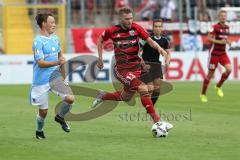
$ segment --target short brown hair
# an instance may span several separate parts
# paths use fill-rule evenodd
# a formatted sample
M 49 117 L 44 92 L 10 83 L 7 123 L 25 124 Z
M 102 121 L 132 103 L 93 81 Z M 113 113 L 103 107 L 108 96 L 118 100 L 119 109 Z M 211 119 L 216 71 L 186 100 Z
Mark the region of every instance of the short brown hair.
M 154 19 L 153 22 L 153 26 L 156 22 L 160 22 L 163 23 L 162 19 Z
M 122 7 L 121 9 L 120 7 L 119 14 L 118 12 L 119 16 L 120 16 L 124 14 L 134 13 L 133 12 L 133 10 L 129 7 Z

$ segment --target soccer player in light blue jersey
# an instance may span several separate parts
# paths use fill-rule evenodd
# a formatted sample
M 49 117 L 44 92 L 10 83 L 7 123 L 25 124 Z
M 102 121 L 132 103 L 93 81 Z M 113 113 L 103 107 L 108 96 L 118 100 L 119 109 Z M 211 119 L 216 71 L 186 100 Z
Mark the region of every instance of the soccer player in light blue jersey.
M 32 105 L 38 105 L 39 109 L 36 120 L 37 123 L 36 136 L 37 139 L 44 139 L 45 137 L 43 130 L 44 125 L 46 116 L 48 112 L 48 95 L 49 91 L 53 92 L 59 96 L 63 99 L 61 110 L 55 117 L 55 121 L 59 123 L 65 132 L 70 132 L 70 129 L 67 123 L 65 122 L 64 117 L 69 111 L 74 101 L 74 96 L 72 92 L 70 87 L 64 83 L 65 75 L 64 66 L 65 60 L 61 51 L 59 40 L 57 36 L 53 34 L 56 27 L 55 20 L 52 14 L 46 13 L 38 14 L 35 19 L 37 23 L 40 28 L 40 34 L 35 37 L 32 48 L 34 56 L 33 75 L 33 79 L 30 96 L 30 101 Z

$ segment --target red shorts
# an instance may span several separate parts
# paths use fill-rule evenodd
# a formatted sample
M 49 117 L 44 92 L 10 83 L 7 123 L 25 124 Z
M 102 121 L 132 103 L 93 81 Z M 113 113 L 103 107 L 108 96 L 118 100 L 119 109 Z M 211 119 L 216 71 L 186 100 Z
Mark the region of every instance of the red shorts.
M 215 55 L 210 55 L 209 59 L 208 68 L 210 70 L 215 70 L 217 67 L 219 62 L 222 66 L 225 66 L 226 64 L 230 64 L 230 62 L 229 58 L 227 54 L 224 54 L 219 56 Z
M 141 72 L 141 68 L 135 70 L 125 69 L 119 69 L 116 67 L 114 67 L 114 72 L 115 76 L 124 86 L 124 91 L 129 92 L 135 92 L 142 83 L 141 79 L 140 81 Z

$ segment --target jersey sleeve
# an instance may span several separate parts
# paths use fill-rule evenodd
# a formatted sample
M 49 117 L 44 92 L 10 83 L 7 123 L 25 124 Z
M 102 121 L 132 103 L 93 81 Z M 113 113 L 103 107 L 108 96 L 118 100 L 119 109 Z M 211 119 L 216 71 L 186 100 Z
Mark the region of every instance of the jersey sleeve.
M 213 25 L 210 30 L 209 32 L 211 35 L 215 35 L 216 33 L 216 29 L 215 25 Z
M 38 40 L 34 40 L 33 45 L 32 49 L 33 48 L 34 59 L 37 61 L 44 58 L 43 49 L 42 50 L 43 46 L 43 43 L 42 42 Z
M 140 26 L 136 27 L 138 28 L 139 35 L 143 40 L 147 40 L 145 39 L 149 38 L 149 34 L 148 33 L 145 29 Z
M 101 36 L 102 36 L 103 40 L 105 41 L 111 38 L 111 33 L 110 28 L 106 28 L 108 29 L 105 29 Z
M 170 47 L 170 41 L 166 38 L 164 38 L 165 42 L 164 49 L 169 49 Z

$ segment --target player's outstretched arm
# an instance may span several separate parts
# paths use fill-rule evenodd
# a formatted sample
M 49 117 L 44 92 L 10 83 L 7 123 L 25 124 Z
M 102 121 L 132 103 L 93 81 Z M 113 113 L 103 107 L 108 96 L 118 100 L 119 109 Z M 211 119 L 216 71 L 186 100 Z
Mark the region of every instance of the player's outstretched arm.
M 167 56 L 165 60 L 165 62 L 166 68 L 170 63 L 171 57 L 170 52 L 167 48 L 166 53 L 167 51 Z
M 103 39 L 101 35 L 98 40 L 97 46 L 98 50 L 98 64 L 97 65 L 100 70 L 104 67 L 103 62 L 102 56 L 103 44 Z
M 149 38 L 146 39 L 146 41 L 152 48 L 156 49 L 159 53 L 160 54 L 165 57 L 167 56 L 167 52 L 161 47 L 158 45 L 158 43 L 152 40 L 150 36 Z

